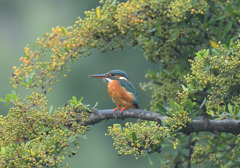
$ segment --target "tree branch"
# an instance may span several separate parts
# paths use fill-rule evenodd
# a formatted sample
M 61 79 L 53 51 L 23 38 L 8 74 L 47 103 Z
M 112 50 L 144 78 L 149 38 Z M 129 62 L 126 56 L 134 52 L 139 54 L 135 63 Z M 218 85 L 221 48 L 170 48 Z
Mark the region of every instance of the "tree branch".
M 79 124 L 84 125 L 93 125 L 98 123 L 104 120 L 112 119 L 116 119 L 135 118 L 144 120 L 155 121 L 161 123 L 162 120 L 166 120 L 168 118 L 158 113 L 136 109 L 127 109 L 122 112 L 124 113 L 120 113 L 120 110 L 117 110 L 114 114 L 113 109 L 109 109 L 101 110 L 94 109 L 92 113 L 90 113 L 89 117 L 87 122 L 82 123 L 80 119 L 78 122 Z M 192 122 L 188 123 L 186 127 L 185 127 L 181 130 L 180 131 L 186 134 L 189 134 L 193 132 L 200 132 L 204 131 L 213 132 L 223 132 L 235 134 L 240 134 L 240 120 L 212 120 L 200 119 L 198 120 L 192 120 Z

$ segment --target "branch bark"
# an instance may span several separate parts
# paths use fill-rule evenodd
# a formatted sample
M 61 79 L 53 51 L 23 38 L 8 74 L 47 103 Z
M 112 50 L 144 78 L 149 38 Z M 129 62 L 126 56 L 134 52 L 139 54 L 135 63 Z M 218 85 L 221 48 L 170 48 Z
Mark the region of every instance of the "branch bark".
M 158 113 L 136 109 L 127 109 L 122 112 L 124 113 L 120 113 L 120 110 L 117 110 L 114 114 L 113 109 L 109 109 L 101 110 L 94 109 L 92 113 L 90 113 L 89 117 L 87 122 L 82 123 L 80 119 L 78 124 L 85 125 L 93 125 L 98 123 L 104 120 L 113 119 L 118 119 L 133 118 L 152 121 L 156 121 L 160 123 L 161 123 L 162 120 L 166 120 L 168 118 Z M 197 120 L 192 120 L 192 122 L 188 123 L 186 127 L 185 127 L 181 130 L 180 131 L 186 134 L 189 134 L 195 132 L 200 132 L 204 131 L 213 132 L 223 132 L 235 134 L 235 135 L 240 134 L 240 120 L 214 120 L 201 119 Z

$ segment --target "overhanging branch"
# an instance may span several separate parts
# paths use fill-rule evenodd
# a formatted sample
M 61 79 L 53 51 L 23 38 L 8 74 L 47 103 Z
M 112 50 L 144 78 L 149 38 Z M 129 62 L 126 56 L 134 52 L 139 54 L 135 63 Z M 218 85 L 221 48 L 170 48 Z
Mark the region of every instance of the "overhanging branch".
M 138 109 L 128 109 L 123 111 L 125 112 L 121 113 L 120 114 L 120 110 L 117 110 L 114 114 L 113 109 L 97 110 L 95 109 L 89 116 L 88 121 L 83 124 L 84 125 L 93 125 L 98 123 L 104 120 L 113 119 L 118 119 L 133 118 L 145 120 L 156 121 L 160 123 L 162 120 L 166 120 L 168 118 L 167 117 L 160 114 L 148 111 L 146 111 Z M 240 134 L 240 120 L 210 120 L 205 120 L 199 119 L 201 120 L 192 120 L 192 122 L 187 124 L 187 126 L 180 131 L 186 134 L 189 134 L 193 132 L 200 132 L 204 131 L 213 132 L 223 132 L 235 134 Z M 82 124 L 80 120 L 78 124 Z

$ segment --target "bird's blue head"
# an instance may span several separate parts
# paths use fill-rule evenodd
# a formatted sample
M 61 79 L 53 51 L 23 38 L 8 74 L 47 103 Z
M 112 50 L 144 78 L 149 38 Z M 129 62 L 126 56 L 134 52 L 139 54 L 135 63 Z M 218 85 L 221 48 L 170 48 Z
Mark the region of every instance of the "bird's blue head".
M 88 77 L 101 78 L 105 78 L 111 80 L 115 80 L 122 79 L 129 80 L 128 76 L 127 76 L 126 72 L 125 72 L 121 70 L 112 70 L 104 74 L 91 75 Z

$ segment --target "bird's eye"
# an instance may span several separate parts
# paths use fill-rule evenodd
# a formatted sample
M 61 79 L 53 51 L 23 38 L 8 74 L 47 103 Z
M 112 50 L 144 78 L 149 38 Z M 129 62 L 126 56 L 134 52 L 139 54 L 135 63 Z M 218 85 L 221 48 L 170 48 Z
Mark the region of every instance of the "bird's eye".
M 113 75 L 110 73 L 105 74 L 110 77 Z
M 115 76 L 115 73 L 113 73 L 109 75 L 114 76 Z

